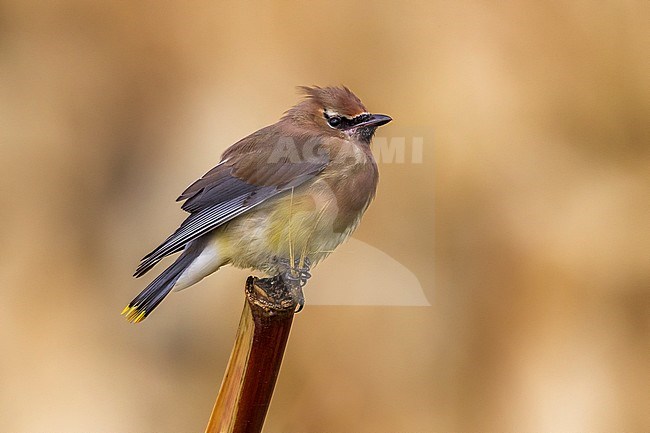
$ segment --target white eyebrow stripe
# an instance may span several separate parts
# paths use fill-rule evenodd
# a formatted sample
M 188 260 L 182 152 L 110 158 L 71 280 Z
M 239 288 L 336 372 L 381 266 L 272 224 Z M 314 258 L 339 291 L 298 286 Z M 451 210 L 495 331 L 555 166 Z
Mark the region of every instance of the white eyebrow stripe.
M 325 109 L 324 112 L 324 114 L 328 117 L 337 116 L 341 116 L 339 113 L 329 109 Z
M 353 120 L 361 116 L 366 116 L 371 114 L 368 112 L 363 112 L 358 114 L 353 117 L 348 117 L 350 116 L 343 115 L 330 109 L 324 109 L 324 114 L 328 117 L 336 116 L 345 117 L 346 119 Z

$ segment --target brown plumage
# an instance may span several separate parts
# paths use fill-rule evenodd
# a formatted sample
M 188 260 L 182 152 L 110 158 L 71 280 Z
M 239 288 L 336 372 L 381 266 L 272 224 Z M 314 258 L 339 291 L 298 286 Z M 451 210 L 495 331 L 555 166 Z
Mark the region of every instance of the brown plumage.
M 191 213 L 175 232 L 142 260 L 135 273 L 136 278 L 143 275 L 165 256 L 183 251 L 179 258 L 135 298 L 123 312 L 129 320 L 137 322 L 145 318 L 172 289 L 180 290 L 189 286 L 226 264 L 263 271 L 301 287 L 309 276 L 309 268 L 324 258 L 351 234 L 375 194 L 378 172 L 369 145 L 376 128 L 390 121 L 390 116 L 369 114 L 360 100 L 347 87 L 303 87 L 306 98 L 288 111 L 277 123 L 261 129 L 236 143 L 225 151 L 219 164 L 187 188 L 177 199 L 185 201 L 181 208 Z

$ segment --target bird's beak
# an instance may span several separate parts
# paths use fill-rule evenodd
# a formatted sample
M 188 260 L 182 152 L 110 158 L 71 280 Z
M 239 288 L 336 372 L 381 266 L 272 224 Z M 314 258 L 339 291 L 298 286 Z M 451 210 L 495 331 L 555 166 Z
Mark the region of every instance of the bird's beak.
M 359 124 L 355 125 L 355 128 L 369 126 L 377 127 L 388 123 L 393 120 L 391 117 L 386 115 L 380 114 L 371 114 L 369 119 Z

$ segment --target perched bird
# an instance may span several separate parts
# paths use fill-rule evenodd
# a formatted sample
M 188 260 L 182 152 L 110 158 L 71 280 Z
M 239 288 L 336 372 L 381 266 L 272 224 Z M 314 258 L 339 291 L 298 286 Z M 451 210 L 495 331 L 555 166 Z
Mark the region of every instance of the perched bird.
M 241 268 L 250 268 L 275 276 L 291 286 L 300 310 L 304 302 L 301 288 L 310 276 L 309 269 L 326 257 L 353 232 L 375 194 L 378 178 L 378 169 L 370 149 L 370 143 L 376 128 L 393 120 L 389 116 L 369 113 L 358 97 L 345 87 L 300 87 L 306 98 L 287 111 L 279 121 L 244 138 L 227 149 L 218 165 L 188 187 L 176 201 L 185 201 L 182 208 L 190 214 L 173 234 L 140 261 L 134 276 L 141 277 L 167 255 L 181 252 L 180 256 L 129 303 L 122 313 L 130 322 L 139 322 L 148 316 L 172 290 L 180 290 L 191 286 L 228 263 Z

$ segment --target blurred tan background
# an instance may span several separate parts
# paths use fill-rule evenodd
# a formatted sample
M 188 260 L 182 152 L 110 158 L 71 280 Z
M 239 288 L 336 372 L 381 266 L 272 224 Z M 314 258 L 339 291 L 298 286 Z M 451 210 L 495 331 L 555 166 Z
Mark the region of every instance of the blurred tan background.
M 130 276 L 140 258 L 177 226 L 184 214 L 173 201 L 183 188 L 214 165 L 227 145 L 275 120 L 297 100 L 295 85 L 346 84 L 374 111 L 390 114 L 396 120 L 380 131 L 386 137 L 423 137 L 423 163 L 382 164 L 379 193 L 354 238 L 379 249 L 409 269 L 419 280 L 432 307 L 309 306 L 310 293 L 345 283 L 347 272 L 372 268 L 363 255 L 353 256 L 329 273 L 317 272 L 306 290 L 307 308 L 297 317 L 266 425 L 266 432 L 409 432 L 650 432 L 650 120 L 648 1 L 482 2 L 290 2 L 0 1 L 0 250 L 0 432 L 200 432 L 205 427 L 231 347 L 243 301 L 242 288 L 247 271 L 228 269 L 169 299 L 141 326 L 129 325 L 118 312 L 153 276 L 136 281 Z M 367 290 L 383 282 L 382 276 L 367 273 Z

